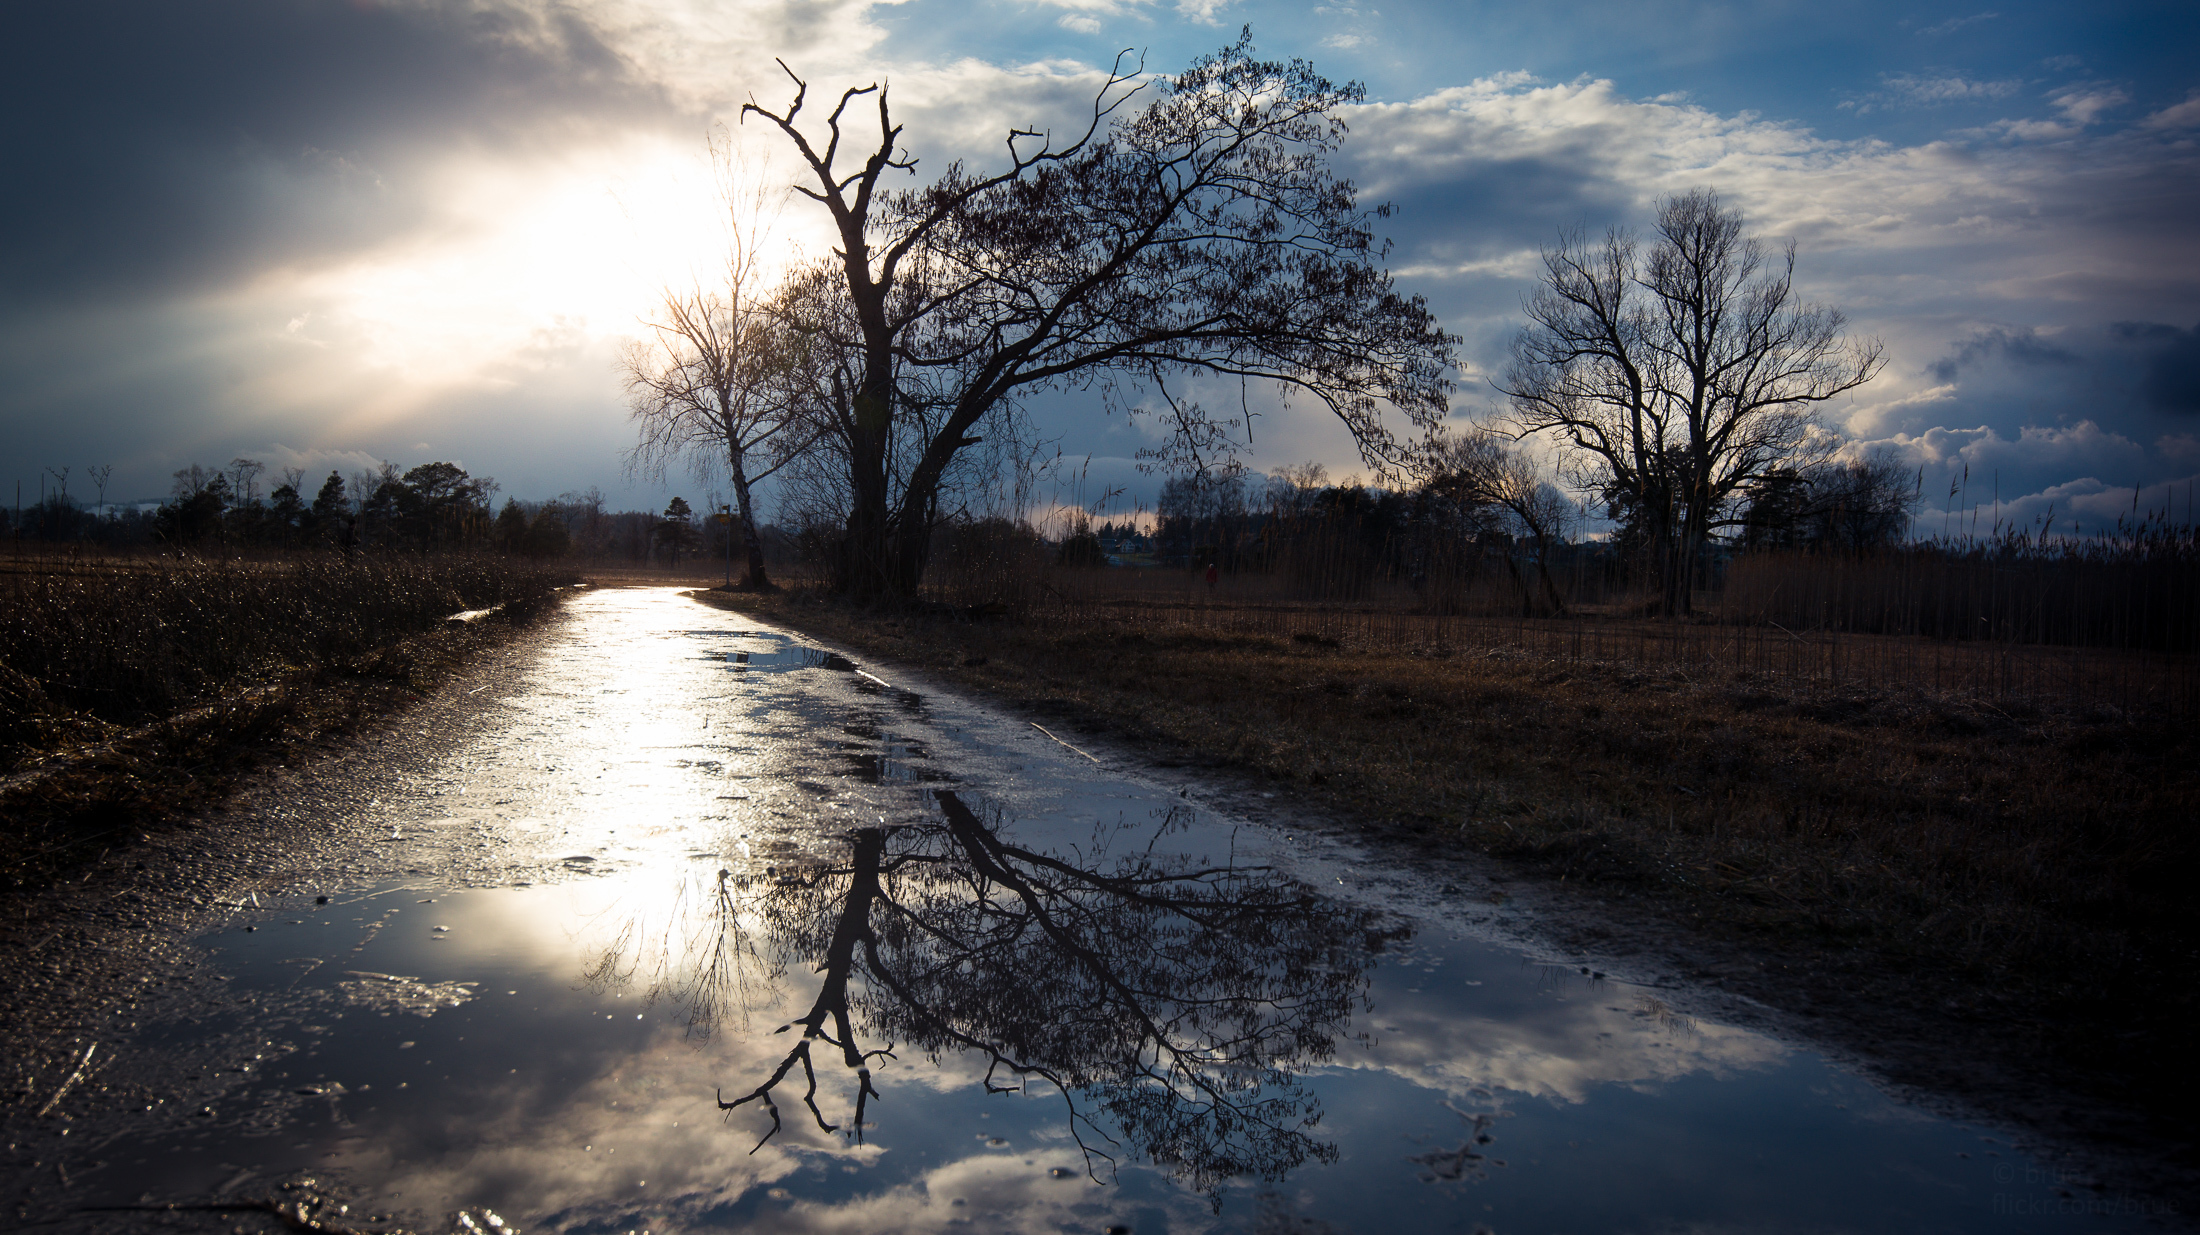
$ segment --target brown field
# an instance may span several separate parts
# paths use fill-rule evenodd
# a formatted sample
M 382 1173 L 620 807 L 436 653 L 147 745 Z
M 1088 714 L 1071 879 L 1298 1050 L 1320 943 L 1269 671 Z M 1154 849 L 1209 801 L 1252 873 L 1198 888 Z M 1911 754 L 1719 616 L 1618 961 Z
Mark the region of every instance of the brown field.
M 1439 618 L 1384 607 L 1292 604 L 1255 581 L 1218 586 L 1159 572 L 1053 572 L 1019 618 L 968 616 L 942 604 L 902 613 L 857 612 L 814 591 L 702 597 L 834 639 L 1144 748 L 1156 761 L 1253 775 L 1410 853 L 1483 856 L 1755 956 L 1770 999 L 1849 1008 L 1866 1038 L 1919 1018 L 1962 1025 L 1981 1051 L 2056 1069 L 2061 1084 L 2168 1112 L 2195 1096 L 2186 1053 L 2200 935 L 2188 907 L 2200 863 L 2200 744 L 2193 737 L 2194 673 L 2189 657 L 1655 621 L 1591 614 L 1570 621 Z
M 174 821 L 222 799 L 251 768 L 300 756 L 317 744 L 404 708 L 470 655 L 498 643 L 546 605 L 571 572 L 487 557 L 270 555 L 249 560 L 67 555 L 0 560 L 0 886 L 37 886 L 135 832 Z M 448 622 L 454 612 L 501 607 L 485 621 Z

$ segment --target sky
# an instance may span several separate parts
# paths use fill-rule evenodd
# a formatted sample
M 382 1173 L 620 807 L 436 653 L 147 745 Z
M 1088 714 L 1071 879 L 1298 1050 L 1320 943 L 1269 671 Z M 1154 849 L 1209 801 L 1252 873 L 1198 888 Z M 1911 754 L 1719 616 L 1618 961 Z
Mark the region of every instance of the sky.
M 1390 201 L 1391 268 L 1463 341 L 1454 410 L 1461 423 L 1503 410 L 1492 389 L 1545 247 L 1567 226 L 1646 228 L 1661 197 L 1710 186 L 1766 240 L 1797 243 L 1799 289 L 1887 347 L 1884 373 L 1824 411 L 1827 429 L 1922 470 L 1932 532 L 1967 469 L 1963 506 L 1998 498 L 2003 520 L 2106 522 L 2137 505 L 2186 513 L 2200 460 L 2200 12 L 2184 4 L 1552 2 L 1267 3 L 1262 0 L 224 0 L 92 0 L 13 11 L 0 50 L 0 474 L 34 500 L 47 468 L 71 468 L 70 495 L 90 500 L 88 468 L 111 464 L 108 501 L 164 497 L 175 469 L 245 456 L 310 472 L 448 459 L 528 500 L 599 485 L 617 506 L 655 508 L 705 487 L 676 473 L 660 485 L 623 469 L 631 434 L 615 360 L 665 286 L 695 279 L 720 241 L 705 149 L 722 124 L 761 183 L 789 180 L 793 167 L 767 128 L 736 123 L 743 100 L 783 106 L 791 89 L 776 56 L 824 91 L 884 82 L 924 176 L 959 158 L 990 166 L 1008 125 L 1067 129 L 1122 48 L 1150 71 L 1171 72 L 1250 26 L 1257 49 L 1367 86 L 1338 163 L 1370 203 Z M 1150 503 L 1160 481 L 1131 462 L 1154 433 L 1089 396 L 1045 399 L 1035 419 L 1076 470 L 1067 497 Z M 1343 477 L 1358 466 L 1350 438 L 1318 408 L 1263 399 L 1246 462 L 1260 470 L 1311 459 Z M 775 244 L 787 254 L 824 252 L 822 222 L 798 200 L 776 216 Z

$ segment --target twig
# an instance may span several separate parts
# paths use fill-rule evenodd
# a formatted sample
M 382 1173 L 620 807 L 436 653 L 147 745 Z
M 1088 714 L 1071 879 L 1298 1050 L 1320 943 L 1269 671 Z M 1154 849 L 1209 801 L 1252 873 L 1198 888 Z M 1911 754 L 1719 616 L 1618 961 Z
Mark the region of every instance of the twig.
M 1033 728 L 1057 743 L 1097 764 L 1103 762 L 1095 756 L 1067 742 L 1035 722 L 1031 722 Z
M 36 1114 L 41 1118 L 50 1113 L 73 1087 L 84 1079 L 86 1066 L 96 1049 L 98 1043 L 94 1042 L 88 1046 L 72 1072 Z

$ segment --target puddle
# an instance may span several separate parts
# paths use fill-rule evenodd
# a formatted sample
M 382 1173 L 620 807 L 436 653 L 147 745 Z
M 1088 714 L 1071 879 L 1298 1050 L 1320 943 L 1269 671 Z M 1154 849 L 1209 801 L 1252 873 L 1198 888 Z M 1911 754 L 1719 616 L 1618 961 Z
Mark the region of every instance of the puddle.
M 747 631 L 736 635 L 742 642 L 768 645 L 762 648 L 742 647 L 717 653 L 729 671 L 744 673 L 775 673 L 806 669 L 823 669 L 841 672 L 856 672 L 855 663 L 841 655 L 799 643 L 790 637 L 771 632 Z M 712 631 L 692 631 L 691 635 L 716 642 L 724 640 L 730 632 Z
M 804 649 L 754 631 L 677 632 L 686 603 L 629 591 L 576 597 L 580 660 L 529 685 L 577 702 L 539 738 L 561 754 L 505 764 L 477 793 L 515 822 L 505 844 L 542 846 L 529 886 L 464 887 L 437 877 L 314 897 L 276 896 L 205 943 L 228 982 L 220 1012 L 147 1030 L 124 1051 L 184 1060 L 215 1096 L 73 1144 L 67 1195 L 85 1205 L 260 1196 L 309 1176 L 354 1207 L 435 1231 L 1315 1232 L 1633 1230 L 1953 1231 L 2141 1228 L 2002 1138 L 1903 1107 L 1809 1050 L 1676 1013 L 1654 991 L 1532 959 L 1435 914 L 1404 914 L 1361 891 L 1344 898 L 1328 860 L 1083 761 L 1013 723 L 936 699 L 918 714 L 846 677 L 787 675 L 729 695 L 711 659 L 666 654 L 699 638 L 789 656 Z M 624 641 L 660 656 L 649 671 L 593 654 Z M 495 750 L 456 751 L 453 767 L 479 773 Z M 602 694 L 596 676 L 626 681 L 640 702 Z M 425 796 L 392 829 L 422 830 Z

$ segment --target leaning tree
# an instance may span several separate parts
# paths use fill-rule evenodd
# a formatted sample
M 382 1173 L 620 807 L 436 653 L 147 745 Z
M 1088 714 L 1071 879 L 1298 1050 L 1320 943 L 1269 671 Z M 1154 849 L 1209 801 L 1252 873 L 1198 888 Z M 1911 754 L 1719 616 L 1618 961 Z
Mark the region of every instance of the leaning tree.
M 1529 322 L 1514 342 L 1512 363 L 1499 389 L 1511 398 L 1510 428 L 1522 435 L 1549 433 L 1567 455 L 1573 478 L 1633 525 L 1658 565 L 1666 613 L 1689 613 L 1697 560 L 1711 534 L 1740 523 L 1736 497 L 1771 470 L 1814 463 L 1832 448 L 1832 440 L 1814 432 L 1816 406 L 1869 381 L 1883 365 L 1878 341 L 1849 339 L 1839 310 L 1798 300 L 1794 290 L 1795 245 L 1769 262 L 1762 242 L 1744 235 L 1742 217 L 1707 190 L 1695 190 L 1663 202 L 1646 259 L 1629 233 L 1613 230 L 1598 247 L 1573 230 L 1543 254 L 1541 284 L 1525 305 Z
M 1161 391 L 1168 380 L 1200 374 L 1266 382 L 1319 400 L 1345 422 L 1371 465 L 1388 466 L 1401 451 L 1384 418 L 1387 406 L 1424 430 L 1444 416 L 1453 345 L 1420 298 L 1397 293 L 1370 223 L 1388 207 L 1362 208 L 1352 185 L 1328 165 L 1347 132 L 1340 111 L 1363 97 L 1361 86 L 1332 84 L 1305 63 L 1256 60 L 1248 35 L 1169 80 L 1146 79 L 1117 60 L 1080 131 L 1064 142 L 1032 129 L 1008 133 L 1006 167 L 987 175 L 953 164 L 930 184 L 894 191 L 888 173 L 915 174 L 881 86 L 845 90 L 816 137 L 804 124 L 808 85 L 788 69 L 796 94 L 785 110 L 743 106 L 781 131 L 808 170 L 799 192 L 829 212 L 838 237 L 834 293 L 844 305 L 848 379 L 830 385 L 828 422 L 843 425 L 850 505 L 840 583 L 859 598 L 912 595 L 920 582 L 945 480 L 987 416 L 1037 390 L 1094 382 Z M 875 96 L 879 138 L 859 159 L 845 149 L 844 118 L 866 96 Z M 1180 422 L 1205 423 L 1195 404 L 1171 399 Z

